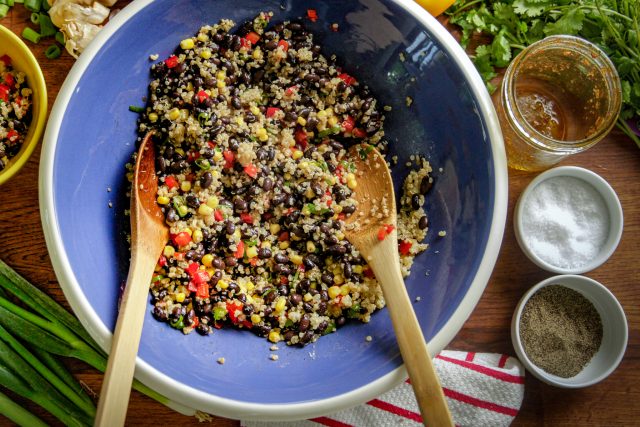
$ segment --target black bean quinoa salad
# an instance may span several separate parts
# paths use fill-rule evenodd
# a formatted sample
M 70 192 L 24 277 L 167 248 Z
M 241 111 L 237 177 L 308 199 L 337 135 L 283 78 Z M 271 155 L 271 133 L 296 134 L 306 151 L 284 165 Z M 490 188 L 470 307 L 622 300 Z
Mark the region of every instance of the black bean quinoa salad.
M 18 154 L 24 142 L 31 119 L 32 91 L 27 85 L 25 73 L 13 69 L 11 57 L 3 54 L 0 58 L 0 171 L 4 170 L 10 160 Z
M 356 318 L 367 323 L 375 310 L 385 306 L 381 290 L 366 262 L 344 236 L 344 218 L 359 214 L 353 197 L 359 177 L 344 148 L 362 142 L 384 150 L 383 114 L 368 88 L 340 69 L 334 57 L 326 58 L 302 22 L 284 22 L 268 27 L 271 14 L 263 13 L 230 33 L 234 23 L 228 20 L 201 28 L 196 36 L 182 40 L 174 55 L 152 66 L 148 102 L 139 122 L 139 141 L 152 129 L 158 146 L 156 165 L 159 181 L 157 200 L 170 227 L 170 239 L 158 263 L 151 287 L 154 318 L 188 334 L 194 329 L 203 336 L 226 325 L 249 330 L 274 342 L 304 345 Z M 399 245 L 405 275 L 416 253 L 425 249 L 426 217 L 423 210 L 424 196 L 431 184 L 427 160 L 415 158 L 416 167 L 404 184 L 411 194 L 402 198 L 399 225 Z

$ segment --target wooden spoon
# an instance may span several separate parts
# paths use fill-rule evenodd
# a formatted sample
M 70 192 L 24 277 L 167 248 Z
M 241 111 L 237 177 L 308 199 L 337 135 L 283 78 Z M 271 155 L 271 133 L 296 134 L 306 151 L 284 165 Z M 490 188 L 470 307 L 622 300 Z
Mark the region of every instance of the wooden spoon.
M 394 190 L 390 172 L 384 159 L 375 148 L 367 154 L 366 159 L 362 159 L 359 153 L 361 146 L 355 146 L 350 149 L 349 153 L 356 166 L 359 176 L 354 197 L 358 203 L 356 212 L 346 219 L 346 237 L 355 246 L 371 267 L 382 288 L 395 332 L 398 344 L 425 424 L 434 427 L 454 425 L 441 387 L 428 352 L 426 343 L 406 290 L 400 268 L 397 238 L 397 220 Z M 378 236 L 380 228 L 392 225 L 392 229 L 381 242 Z M 380 218 L 370 214 L 375 207 L 382 214 Z M 366 213 L 362 217 L 359 212 Z
M 139 150 L 131 193 L 130 209 L 131 235 L 131 261 L 128 277 L 121 304 L 100 396 L 95 422 L 95 426 L 122 426 L 125 422 L 138 349 L 146 310 L 149 285 L 158 259 L 168 240 L 169 232 L 164 220 L 164 216 L 156 202 L 157 184 L 157 177 L 155 173 L 155 151 L 151 132 L 145 136 Z

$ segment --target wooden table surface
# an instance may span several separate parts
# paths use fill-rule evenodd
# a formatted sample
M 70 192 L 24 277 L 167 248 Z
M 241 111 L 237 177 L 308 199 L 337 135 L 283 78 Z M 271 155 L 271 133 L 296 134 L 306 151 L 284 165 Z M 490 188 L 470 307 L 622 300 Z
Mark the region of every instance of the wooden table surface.
M 640 182 L 640 148 L 618 131 L 614 132 L 588 151 L 565 160 L 560 164 L 581 166 L 592 170 L 606 179 L 617 192 L 625 214 L 624 232 L 618 249 L 604 265 L 586 275 L 606 285 L 618 298 L 626 313 L 629 325 L 629 344 L 623 361 L 614 373 L 599 384 L 580 390 L 565 390 L 549 387 L 527 374 L 524 402 L 514 424 L 525 426 L 550 425 L 630 425 L 640 423 L 640 288 L 640 244 L 640 198 L 637 193 Z M 485 292 L 475 310 L 448 348 L 469 351 L 514 354 L 510 339 L 510 323 L 513 310 L 522 294 L 537 282 L 551 276 L 528 260 L 518 247 L 513 230 L 513 209 L 518 196 L 536 174 L 509 170 L 509 208 L 504 238 L 498 260 Z M 0 234 L 4 247 L 0 254 L 1 258 L 32 282 L 66 305 L 52 268 L 42 232 L 38 200 L 38 170 L 40 151 L 40 145 L 19 175 L 0 188 Z M 127 421 L 127 425 L 197 425 L 196 419 L 180 415 L 134 391 L 131 398 Z M 29 44 L 41 64 L 49 90 L 49 106 L 53 104 L 61 85 L 74 61 L 66 52 L 58 60 L 48 60 L 43 53 L 51 41 L 37 45 Z M 101 374 L 80 362 L 69 360 L 68 364 L 77 378 L 96 392 L 100 390 Z M 19 34 L 28 22 L 29 14 L 18 5 L 0 23 Z M 48 414 L 26 401 L 19 400 L 48 422 L 55 422 Z M 238 422 L 213 417 L 212 425 L 235 426 Z M 0 426 L 8 421 L 0 416 Z

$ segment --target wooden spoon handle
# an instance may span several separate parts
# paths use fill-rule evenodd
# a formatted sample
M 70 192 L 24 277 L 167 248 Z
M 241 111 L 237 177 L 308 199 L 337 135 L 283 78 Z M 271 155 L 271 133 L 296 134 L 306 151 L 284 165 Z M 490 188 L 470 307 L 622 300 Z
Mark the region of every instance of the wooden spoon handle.
M 112 340 L 112 345 L 102 386 L 95 422 L 95 426 L 111 427 L 124 425 L 135 367 L 136 358 L 143 326 L 148 292 L 148 285 L 151 281 L 155 265 L 155 259 L 149 254 L 141 250 L 132 252 L 131 266 L 123 296 L 115 331 Z M 142 260 L 136 257 L 151 258 Z
M 409 375 L 420 410 L 425 425 L 433 427 L 448 426 L 454 426 L 443 392 L 430 357 L 425 340 L 411 303 L 401 274 L 396 242 L 397 242 L 395 231 L 370 251 L 371 257 L 369 263 L 381 285 L 404 363 Z

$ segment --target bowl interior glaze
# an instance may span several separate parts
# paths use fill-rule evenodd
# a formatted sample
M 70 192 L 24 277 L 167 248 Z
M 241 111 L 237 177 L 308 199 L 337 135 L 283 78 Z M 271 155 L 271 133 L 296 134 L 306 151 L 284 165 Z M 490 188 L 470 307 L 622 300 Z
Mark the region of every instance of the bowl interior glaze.
M 305 16 L 308 8 L 317 9 L 318 22 L 305 21 L 322 45 L 324 53 L 335 53 L 346 71 L 369 85 L 377 99 L 390 107 L 385 126 L 393 151 L 400 158 L 393 172 L 397 190 L 408 169 L 403 164 L 414 154 L 426 155 L 433 165 L 435 182 L 426 207 L 430 218 L 429 249 L 418 257 L 406 284 L 411 298 L 422 297 L 414 306 L 427 340 L 441 334 L 430 350 L 439 352 L 459 329 L 479 298 L 496 258 L 506 215 L 506 166 L 501 138 L 489 100 L 462 49 L 454 50 L 453 38 L 443 43 L 444 28 L 437 29 L 437 36 L 411 13 L 420 13 L 433 29 L 438 23 L 415 6 L 389 0 L 326 1 L 200 0 L 143 0 L 125 8 L 106 28 L 73 69 L 54 108 L 55 115 L 48 130 L 41 181 L 49 180 L 50 195 L 43 195 L 44 222 L 52 258 L 61 283 L 76 313 L 101 345 L 107 346 L 115 321 L 119 289 L 127 277 L 128 253 L 123 237 L 124 211 L 129 206 L 125 193 L 125 165 L 135 148 L 136 115 L 128 110 L 129 105 L 143 106 L 149 80 L 150 54 L 159 54 L 160 61 L 170 55 L 181 40 L 194 34 L 199 27 L 228 17 L 239 23 L 263 10 L 275 12 L 272 22 Z M 402 379 L 402 362 L 386 310 L 376 313 L 369 324 L 351 324 L 303 348 L 279 345 L 279 361 L 270 360 L 269 342 L 250 333 L 219 329 L 210 337 L 185 336 L 152 318 L 149 305 L 139 352 L 139 378 L 156 386 L 172 398 L 224 415 L 240 417 L 228 407 L 244 409 L 243 417 L 257 417 L 266 413 L 265 405 L 292 405 L 323 401 L 347 393 L 361 402 Z M 364 387 L 382 378 L 388 379 L 375 390 Z M 185 402 L 185 392 L 203 394 L 190 402 Z M 329 23 L 339 23 L 339 32 L 329 31 Z M 292 415 L 272 414 L 266 418 L 281 419 Z M 296 416 L 312 415 L 311 405 L 307 409 Z M 409 109 L 406 105 L 407 96 L 414 101 Z M 448 232 L 444 238 L 437 237 L 440 230 Z M 215 362 L 224 356 L 224 366 Z

